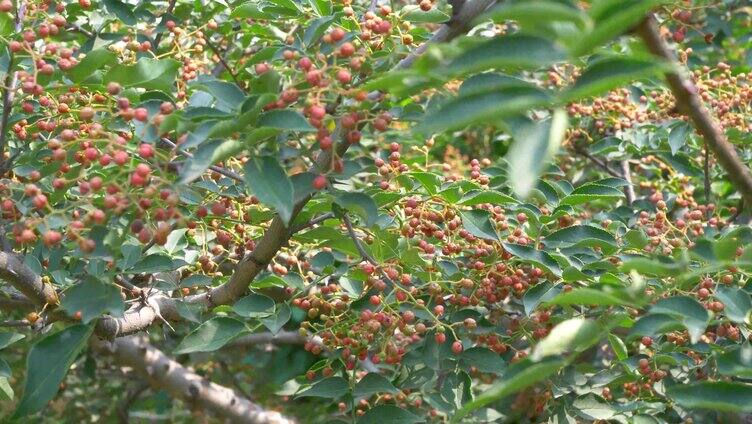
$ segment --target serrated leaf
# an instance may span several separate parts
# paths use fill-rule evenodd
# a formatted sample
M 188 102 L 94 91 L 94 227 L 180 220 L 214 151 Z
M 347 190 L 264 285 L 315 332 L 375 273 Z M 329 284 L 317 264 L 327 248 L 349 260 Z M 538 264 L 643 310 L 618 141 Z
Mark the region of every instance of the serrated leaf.
M 466 211 L 460 211 L 463 227 L 474 236 L 484 239 L 498 241 L 499 237 L 497 233 L 489 212 L 481 209 L 474 209 Z
M 488 373 L 493 373 L 499 375 L 503 374 L 507 367 L 505 362 L 500 355 L 487 348 L 479 346 L 475 346 L 463 351 L 461 355 L 461 361 L 467 365 L 467 368 L 473 367 L 481 372 Z
M 560 355 L 567 352 L 582 352 L 594 344 L 600 339 L 602 332 L 598 324 L 594 321 L 581 318 L 573 318 L 564 321 L 556 325 L 547 336 L 542 339 L 533 349 L 531 357 L 534 360 L 539 360 L 546 357 L 556 355 Z
M 507 161 L 509 162 L 510 174 L 515 176 L 509 180 L 516 195 L 522 198 L 526 198 L 535 186 L 541 173 L 552 157 L 558 150 L 564 137 L 568 124 L 567 112 L 562 109 L 556 109 L 549 120 L 535 122 L 531 121 L 523 125 L 517 127 L 513 133 L 514 140 L 507 155 Z
M 19 418 L 42 410 L 58 391 L 60 382 L 62 381 L 71 365 L 80 352 L 86 345 L 89 338 L 93 331 L 93 327 L 88 325 L 80 324 L 71 326 L 52 334 L 47 335 L 32 346 L 27 357 L 27 370 L 23 394 L 14 414 L 14 418 Z
M 378 218 L 378 209 L 376 204 L 372 197 L 364 193 L 354 192 L 348 192 L 340 195 L 335 199 L 335 203 L 343 209 L 357 213 L 360 217 L 364 219 L 367 226 L 373 226 Z
M 527 245 L 523 245 L 507 243 L 502 243 L 506 251 L 515 256 L 525 261 L 533 263 L 539 266 L 545 270 L 557 276 L 560 276 L 562 272 L 557 261 L 555 261 L 551 255 L 544 251 L 541 251 Z
M 752 310 L 752 299 L 749 293 L 741 289 L 734 287 L 719 286 L 714 293 L 716 298 L 724 304 L 724 314 L 732 321 L 741 324 L 749 323 L 749 315 Z
M 292 217 L 294 205 L 294 192 L 292 183 L 285 171 L 279 164 L 276 158 L 268 156 L 262 156 L 260 157 L 253 157 L 248 160 L 244 166 L 245 173 L 244 178 L 253 193 L 262 202 L 276 211 L 284 222 L 288 224 Z
M 125 304 L 121 296 L 120 289 L 114 285 L 105 283 L 94 278 L 90 278 L 83 282 L 75 285 L 65 291 L 65 295 L 62 299 L 61 306 L 72 315 L 80 311 L 82 323 L 87 323 L 105 313 L 118 317 L 123 315 Z
M 208 352 L 217 350 L 229 342 L 242 333 L 248 330 L 247 326 L 242 322 L 233 318 L 221 316 L 215 317 L 205 322 L 186 336 L 181 342 L 175 350 L 175 354 L 182 354 L 194 352 Z
M 566 364 L 562 359 L 551 358 L 538 362 L 534 362 L 528 359 L 522 361 L 512 365 L 500 380 L 473 400 L 465 404 L 455 413 L 450 422 L 454 424 L 462 422 L 462 419 L 474 411 L 535 384 L 548 378 Z
M 89 51 L 84 58 L 76 65 L 67 72 L 67 76 L 75 83 L 81 83 L 93 74 L 95 71 L 100 70 L 107 66 L 112 65 L 117 63 L 117 58 L 115 54 L 107 49 L 102 48 Z
M 173 260 L 168 256 L 161 254 L 151 254 L 144 257 L 137 262 L 130 268 L 126 271 L 129 273 L 152 273 L 170 271 L 174 269 Z
M 355 386 L 353 392 L 353 398 L 367 398 L 375 394 L 382 393 L 396 393 L 398 390 L 389 380 L 377 373 L 371 372 L 362 378 Z
M 697 343 L 709 324 L 710 316 L 707 310 L 696 300 L 688 296 L 674 296 L 659 300 L 650 310 L 651 313 L 665 314 L 673 317 L 680 321 L 688 330 L 692 343 Z
M 472 124 L 493 122 L 505 116 L 518 114 L 533 108 L 547 105 L 550 100 L 550 95 L 540 89 L 529 87 L 512 87 L 501 90 L 456 97 L 446 102 L 426 115 L 415 129 L 416 132 L 437 133 L 448 130 L 462 128 Z
M 364 415 L 357 420 L 357 424 L 382 424 L 386 423 L 393 424 L 413 424 L 422 422 L 425 420 L 417 415 L 411 412 L 393 405 L 379 405 L 367 410 Z
M 648 59 L 619 56 L 600 60 L 588 66 L 572 87 L 563 93 L 563 102 L 568 103 L 602 94 L 636 80 L 655 76 L 666 69 L 659 60 L 652 58 Z
M 288 109 L 277 109 L 262 114 L 259 118 L 257 124 L 260 127 L 268 127 L 282 130 L 302 132 L 307 132 L 316 131 L 316 129 L 298 112 Z
M 260 320 L 265 327 L 275 334 L 279 332 L 286 323 L 290 320 L 291 316 L 291 310 L 289 306 L 285 304 L 281 304 L 277 306 L 275 313 L 267 317 L 260 318 Z
M 275 308 L 275 304 L 274 300 L 266 296 L 258 294 L 251 294 L 238 300 L 232 307 L 234 312 L 244 317 L 251 318 L 268 316 L 274 313 Z
M 623 192 L 615 188 L 609 186 L 591 183 L 587 183 L 577 188 L 568 195 L 562 199 L 560 203 L 564 205 L 577 205 L 593 201 L 606 200 L 616 200 L 624 197 Z
M 318 381 L 308 388 L 296 394 L 296 397 L 318 397 L 336 399 L 341 397 L 349 392 L 349 386 L 346 380 L 341 377 L 330 377 Z
M 686 408 L 697 409 L 705 409 L 724 412 L 745 413 L 752 412 L 752 386 L 746 384 L 734 382 L 708 382 L 710 381 L 688 384 L 678 384 L 667 388 L 667 393 L 669 397 L 682 406 Z
M 569 6 L 563 3 L 548 1 L 538 1 L 534 2 L 508 3 L 500 5 L 484 15 L 480 20 L 489 19 L 497 23 L 503 23 L 508 20 L 513 20 L 524 27 L 527 26 L 536 26 L 552 22 L 569 23 L 573 24 L 581 30 L 589 30 L 593 24 L 589 16 L 576 7 Z
M 535 310 L 539 304 L 548 302 L 556 297 L 560 293 L 562 289 L 561 285 L 551 283 L 551 282 L 546 281 L 535 285 L 527 290 L 523 296 L 523 305 L 526 315 L 530 316 Z
M 5 348 L 18 341 L 24 339 L 25 335 L 20 333 L 0 332 L 0 350 Z
M 492 69 L 508 70 L 533 69 L 549 66 L 566 58 L 566 54 L 562 48 L 550 40 L 540 37 L 522 34 L 514 34 L 493 38 L 478 45 L 467 49 L 451 62 L 445 70 L 451 74 L 459 74 L 482 71 Z
M 685 144 L 688 138 L 693 131 L 693 127 L 688 123 L 683 121 L 679 121 L 676 125 L 672 126 L 669 135 L 668 140 L 672 155 L 676 155 Z
M 157 59 L 142 57 L 136 64 L 130 65 L 118 65 L 113 67 L 104 75 L 104 83 L 116 82 L 125 87 L 134 87 L 157 90 L 164 92 L 171 92 L 174 85 L 181 63 L 173 59 Z

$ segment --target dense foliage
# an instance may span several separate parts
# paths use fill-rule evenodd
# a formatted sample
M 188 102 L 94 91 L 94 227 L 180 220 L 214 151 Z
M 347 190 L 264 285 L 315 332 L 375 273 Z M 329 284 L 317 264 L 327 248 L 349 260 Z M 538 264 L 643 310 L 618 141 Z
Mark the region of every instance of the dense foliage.
M 417 423 L 476 422 L 732 422 L 752 413 L 750 325 L 752 254 L 748 204 L 752 206 L 750 84 L 752 9 L 741 1 L 666 1 L 656 0 L 403 2 L 372 0 L 260 0 L 242 1 L 0 0 L 0 317 L 0 403 L 5 419 L 21 422 L 172 421 Z

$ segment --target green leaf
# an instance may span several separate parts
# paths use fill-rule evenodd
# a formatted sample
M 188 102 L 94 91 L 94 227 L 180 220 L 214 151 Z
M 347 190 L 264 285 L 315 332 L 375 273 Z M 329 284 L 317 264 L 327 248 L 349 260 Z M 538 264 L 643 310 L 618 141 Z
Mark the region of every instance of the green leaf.
M 415 23 L 415 22 L 434 23 L 440 23 L 447 22 L 451 17 L 436 7 L 432 7 L 429 11 L 424 11 L 417 5 L 407 5 L 402 8 L 400 12 L 403 19 Z
M 562 290 L 561 285 L 555 285 L 549 281 L 545 281 L 535 285 L 528 289 L 523 296 L 523 305 L 526 315 L 530 316 L 535 310 L 539 304 L 547 302 L 555 298 Z
M 137 262 L 132 267 L 127 270 L 128 273 L 152 273 L 170 271 L 174 269 L 173 261 L 170 257 L 162 254 L 151 254 L 144 257 Z
M 15 23 L 13 19 L 10 14 L 6 13 L 0 13 L 0 36 L 7 36 L 12 34 L 15 30 Z
M 631 306 L 635 304 L 624 292 L 614 289 L 609 290 L 608 285 L 600 290 L 588 287 L 583 287 L 574 289 L 568 292 L 563 292 L 547 303 L 554 305 L 581 305 L 588 306 L 595 305 L 602 306 L 625 305 Z
M 285 304 L 281 304 L 277 306 L 275 313 L 267 317 L 260 318 L 260 320 L 265 327 L 275 334 L 290 320 L 291 316 L 291 310 L 289 306 Z
M 556 325 L 545 338 L 540 341 L 533 349 L 531 357 L 534 360 L 539 360 L 546 357 L 556 355 L 560 355 L 566 352 L 581 352 L 598 342 L 602 334 L 602 331 L 596 322 L 582 318 L 573 318 L 564 321 Z
M 415 131 L 427 133 L 438 133 L 446 130 L 462 128 L 472 124 L 494 122 L 505 116 L 514 115 L 524 112 L 532 108 L 548 105 L 551 95 L 537 88 L 520 86 L 495 91 L 456 97 L 448 101 L 426 115 L 419 125 L 415 127 Z
M 714 294 L 716 298 L 724 304 L 724 313 L 731 321 L 742 324 L 749 323 L 749 314 L 752 309 L 752 300 L 749 293 L 739 288 L 719 285 Z
M 378 217 L 378 209 L 376 204 L 372 197 L 364 193 L 354 192 L 348 192 L 340 195 L 335 199 L 335 203 L 345 210 L 351 211 L 356 213 L 365 220 L 366 225 L 370 227 L 375 224 Z
M 125 304 L 121 296 L 120 289 L 111 284 L 105 283 L 94 278 L 89 278 L 85 281 L 75 285 L 65 291 L 65 295 L 62 299 L 61 306 L 72 315 L 80 310 L 82 323 L 87 323 L 105 313 L 108 313 L 114 316 L 122 316 L 125 308 Z
M 424 422 L 423 418 L 406 410 L 393 405 L 379 405 L 367 410 L 364 415 L 357 420 L 357 424 L 383 424 L 387 423 L 392 424 L 412 424 Z
M 185 278 L 180 281 L 180 287 L 189 287 L 206 286 L 211 285 L 212 281 L 211 277 L 207 275 L 198 274 L 194 274 Z
M 678 384 L 667 388 L 667 392 L 668 396 L 680 405 L 686 408 L 695 409 L 705 409 L 725 412 L 740 413 L 747 413 L 752 412 L 752 386 L 746 384 L 733 382 L 701 382 L 689 384 Z
M 617 56 L 600 60 L 588 66 L 572 87 L 563 93 L 563 102 L 568 103 L 582 99 L 600 95 L 616 88 L 621 87 L 635 80 L 651 77 L 657 75 L 666 68 L 658 59 L 654 58 L 647 59 L 621 56 Z
M 74 360 L 85 346 L 93 330 L 92 326 L 80 324 L 71 326 L 52 334 L 47 335 L 32 346 L 27 357 L 27 371 L 23 394 L 14 414 L 14 418 L 25 416 L 42 410 L 58 391 L 60 384 Z
M 679 320 L 687 329 L 692 343 L 697 343 L 706 329 L 710 319 L 710 315 L 706 309 L 696 300 L 688 296 L 675 296 L 667 298 L 661 299 L 650 309 L 651 313 L 665 314 L 673 317 Z
M 259 200 L 276 211 L 285 224 L 289 224 L 293 214 L 294 202 L 293 200 L 294 192 L 292 183 L 285 171 L 279 164 L 275 158 L 269 156 L 251 157 L 244 166 L 245 173 L 244 177 L 247 184 Z
M 119 0 L 103 0 L 102 3 L 109 12 L 117 17 L 123 23 L 127 25 L 135 25 L 138 23 L 138 19 L 136 15 L 133 10 L 132 6 Z
M 104 83 L 115 82 L 120 84 L 124 87 L 132 87 L 157 90 L 168 93 L 173 91 L 172 89 L 181 63 L 173 59 L 157 59 L 142 57 L 135 65 L 118 65 L 113 67 L 104 75 Z
M 509 367 L 509 371 L 496 383 L 473 400 L 465 404 L 455 413 L 450 422 L 455 424 L 461 422 L 463 418 L 474 411 L 524 389 L 539 382 L 547 379 L 566 364 L 562 359 L 551 358 L 538 362 L 533 362 L 529 358 L 519 362 Z
M 180 170 L 180 183 L 185 184 L 189 183 L 202 176 L 207 169 L 213 164 L 240 152 L 244 147 L 242 143 L 235 140 L 230 139 L 222 141 L 218 140 L 202 143 L 191 157 L 184 162 Z
M 522 34 L 513 34 L 505 36 L 495 37 L 466 50 L 451 62 L 444 71 L 454 75 L 482 71 L 490 69 L 510 70 L 527 69 L 535 69 L 549 66 L 554 63 L 562 61 L 566 58 L 566 54 L 560 46 L 545 38 Z
M 535 186 L 540 174 L 561 145 L 568 125 L 568 120 L 566 111 L 562 109 L 556 109 L 553 113 L 551 118 L 543 121 L 528 123 L 518 127 L 513 133 L 514 140 L 507 154 L 507 160 L 509 164 L 510 174 L 515 176 L 510 181 L 513 191 L 522 198 L 526 198 Z
M 104 69 L 107 66 L 117 64 L 117 58 L 115 54 L 106 48 L 100 48 L 88 52 L 84 58 L 75 66 L 67 72 L 68 77 L 75 83 L 81 83 L 89 77 L 96 71 Z
M 668 140 L 672 155 L 676 155 L 685 144 L 688 138 L 693 131 L 693 127 L 688 123 L 680 120 L 677 124 L 672 126 L 669 135 Z
M 4 399 L 13 401 L 14 396 L 14 390 L 10 385 L 8 381 L 8 377 L 0 377 L 0 399 L 4 398 Z
M 681 263 L 661 261 L 642 257 L 634 257 L 624 261 L 620 269 L 623 272 L 627 273 L 633 270 L 641 274 L 662 277 L 674 276 L 683 271 L 685 265 Z
M 519 201 L 508 195 L 496 191 L 488 190 L 473 190 L 464 194 L 462 198 L 459 200 L 458 204 L 468 206 L 475 206 L 481 204 L 489 203 L 493 205 L 515 204 L 519 203 Z
M 635 249 L 641 249 L 647 245 L 650 241 L 642 229 L 636 228 L 638 229 L 630 229 L 623 237 L 624 241 L 626 241 L 627 247 Z
M 547 246 L 557 248 L 573 246 L 597 246 L 612 251 L 616 249 L 616 239 L 611 233 L 601 228 L 589 225 L 574 225 L 560 229 L 554 232 L 545 237 L 544 242 Z
M 583 418 L 596 421 L 601 420 L 608 420 L 612 418 L 616 415 L 616 410 L 610 405 L 591 393 L 586 395 L 578 397 L 573 403 L 572 406 L 576 409 L 578 414 Z
M 349 387 L 347 381 L 341 377 L 330 377 L 321 380 L 296 395 L 296 397 L 318 397 L 335 399 L 340 397 L 349 392 Z
M 625 344 L 621 338 L 609 332 L 608 337 L 609 343 L 616 356 L 620 361 L 624 361 L 628 356 L 628 352 L 627 348 Z
M 279 109 L 263 113 L 259 118 L 257 125 L 260 127 L 267 127 L 290 131 L 307 132 L 316 131 L 316 129 L 298 112 L 288 109 Z
M 16 342 L 24 338 L 25 336 L 24 334 L 7 332 L 0 332 L 0 349 L 3 349 Z
M 641 336 L 645 335 L 652 336 L 663 334 L 672 331 L 680 330 L 684 327 L 680 321 L 673 316 L 665 314 L 651 313 L 640 318 L 633 326 L 630 331 L 630 337 Z
M 485 347 L 476 346 L 465 350 L 462 352 L 461 357 L 462 362 L 466 364 L 468 369 L 470 367 L 475 367 L 481 372 L 488 373 L 492 373 L 500 375 L 506 370 L 506 363 L 499 354 Z
M 562 23 L 570 23 L 582 30 L 589 30 L 593 24 L 590 17 L 577 8 L 562 3 L 549 1 L 530 2 L 506 3 L 493 9 L 478 20 L 489 19 L 497 23 L 503 23 L 508 20 L 514 20 L 523 27 L 530 26 L 536 26 L 553 22 Z
M 404 174 L 416 179 L 425 189 L 428 193 L 432 195 L 436 194 L 441 184 L 440 178 L 437 174 L 426 172 L 412 172 Z
M 248 330 L 246 325 L 242 322 L 233 318 L 219 316 L 211 319 L 205 322 L 186 336 L 181 342 L 175 350 L 175 354 L 182 354 L 194 352 L 208 352 L 217 350 L 229 342 L 242 333 Z
M 481 209 L 473 209 L 468 211 L 459 211 L 462 221 L 463 227 L 474 236 L 479 238 L 496 241 L 500 240 L 493 223 L 489 212 Z
M 524 261 L 533 263 L 539 266 L 545 270 L 557 276 L 561 276 L 562 271 L 558 263 L 551 255 L 544 251 L 541 251 L 527 245 L 522 245 L 507 243 L 502 243 L 506 251 Z
M 602 200 L 615 200 L 625 196 L 623 192 L 615 188 L 609 186 L 592 183 L 586 183 L 575 189 L 568 195 L 562 199 L 560 203 L 564 205 L 577 205 L 593 201 Z
M 371 372 L 362 378 L 355 386 L 353 392 L 353 398 L 366 398 L 379 393 L 396 393 L 398 390 L 389 380 L 377 373 Z
M 716 361 L 719 374 L 730 376 L 737 378 L 743 378 L 747 379 L 752 378 L 752 347 L 749 342 L 745 342 L 739 346 L 728 346 L 726 351 L 716 355 Z
M 237 7 L 232 10 L 231 15 L 232 18 L 242 18 L 263 19 L 267 19 L 273 16 L 268 13 L 263 12 L 260 6 L 261 3 L 254 1 L 244 3 Z
M 659 5 L 670 3 L 670 0 L 601 0 L 594 3 L 589 15 L 596 21 L 594 29 L 581 37 L 580 41 L 570 49 L 571 57 L 578 57 L 588 53 L 597 47 L 628 31 L 644 19 L 647 13 Z
M 264 317 L 268 316 L 274 313 L 275 308 L 275 304 L 274 300 L 266 296 L 258 294 L 251 294 L 237 301 L 232 307 L 234 312 L 241 316 L 249 318 Z

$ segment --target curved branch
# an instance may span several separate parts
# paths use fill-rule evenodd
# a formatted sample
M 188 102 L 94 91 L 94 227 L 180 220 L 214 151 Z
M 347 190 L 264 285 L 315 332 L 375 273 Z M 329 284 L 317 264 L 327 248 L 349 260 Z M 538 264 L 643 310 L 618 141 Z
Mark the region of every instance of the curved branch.
M 301 345 L 310 342 L 318 345 L 323 344 L 322 338 L 315 336 L 304 336 L 296 331 L 281 331 L 278 333 L 264 332 L 251 334 L 239 337 L 226 346 L 229 348 L 248 348 L 261 345 Z
M 675 98 L 677 108 L 689 117 L 700 134 L 704 137 L 705 141 L 715 154 L 719 162 L 726 172 L 728 177 L 745 200 L 745 206 L 749 207 L 752 203 L 752 174 L 749 169 L 740 159 L 734 147 L 727 139 L 722 128 L 704 104 L 698 93 L 698 89 L 690 79 L 676 71 L 670 71 L 665 74 L 667 82 Z M 650 14 L 636 30 L 648 48 L 654 55 L 662 58 L 673 64 L 677 63 L 673 53 L 661 36 L 654 17 Z
M 272 260 L 283 246 L 287 244 L 293 233 L 285 224 L 279 216 L 275 216 L 271 224 L 257 244 L 254 250 L 239 261 L 233 274 L 227 282 L 206 292 L 188 297 L 184 301 L 201 305 L 206 309 L 221 305 L 232 304 L 246 293 L 252 281 Z M 464 33 L 473 20 L 495 3 L 495 0 L 475 0 L 465 4 L 459 14 L 449 23 L 437 30 L 433 37 L 396 65 L 394 69 L 402 69 L 410 66 L 413 62 L 430 44 L 448 41 Z M 97 333 L 101 336 L 109 339 L 136 332 L 149 326 L 157 317 L 157 313 L 150 313 L 145 306 L 139 310 L 137 316 L 127 312 L 123 318 L 106 317 L 100 320 L 97 326 Z M 338 140 L 336 149 L 320 152 L 311 171 L 320 174 L 329 171 L 333 158 L 343 156 L 351 144 L 345 141 L 343 131 L 339 130 L 339 134 L 334 138 Z M 181 319 L 177 311 L 177 299 L 161 296 L 150 300 L 150 304 L 158 307 L 164 320 L 177 320 Z M 313 195 L 309 195 L 295 203 L 292 214 L 293 221 Z
M 56 305 L 58 301 L 57 293 L 52 285 L 44 283 L 41 277 L 30 268 L 18 257 L 12 253 L 0 252 L 0 279 L 5 280 L 28 298 L 39 306 L 50 305 Z
M 213 412 L 219 416 L 238 423 L 267 424 L 293 424 L 293 421 L 274 411 L 269 411 L 237 394 L 234 390 L 211 382 L 175 361 L 153 346 L 146 342 L 143 337 L 125 337 L 99 347 L 111 354 L 120 365 L 129 367 L 152 384 L 163 389 L 173 397 L 181 399 L 188 403 Z

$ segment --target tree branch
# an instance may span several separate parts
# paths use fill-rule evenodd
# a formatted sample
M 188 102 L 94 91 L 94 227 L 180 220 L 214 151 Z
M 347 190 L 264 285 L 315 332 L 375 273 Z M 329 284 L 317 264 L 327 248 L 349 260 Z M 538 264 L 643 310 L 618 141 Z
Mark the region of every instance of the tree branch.
M 627 181 L 628 185 L 624 187 L 624 191 L 626 198 L 627 204 L 632 205 L 636 198 L 633 184 L 628 160 L 622 160 L 620 164 L 621 165 L 622 175 L 623 179 Z
M 0 279 L 5 280 L 36 304 L 41 306 L 48 305 L 52 306 L 57 304 L 59 299 L 53 286 L 49 284 L 45 284 L 40 276 L 27 266 L 22 260 L 12 253 L 0 252 Z
M 11 168 L 12 158 L 5 162 L 5 150 L 8 140 L 8 124 L 14 96 L 18 82 L 18 72 L 12 72 L 14 59 L 13 53 L 9 51 L 8 65 L 3 85 L 5 89 L 2 94 L 2 113 L 0 116 L 0 176 Z M 23 22 L 26 9 L 26 2 L 19 2 L 17 12 L 15 18 L 15 32 L 20 34 L 23 28 Z
M 270 225 L 252 252 L 239 261 L 233 274 L 227 282 L 206 292 L 187 297 L 183 301 L 201 305 L 205 310 L 215 306 L 231 304 L 248 292 L 250 283 L 272 260 L 283 246 L 287 244 L 293 232 L 285 224 L 279 216 L 275 216 Z M 167 320 L 181 320 L 177 310 L 177 300 L 159 294 L 149 298 L 149 304 L 133 312 L 127 312 L 123 318 L 105 317 L 99 320 L 96 333 L 105 338 L 112 338 L 136 332 L 147 327 L 159 316 Z M 473 20 L 493 4 L 496 0 L 475 0 L 465 5 L 458 16 L 450 23 L 442 26 L 429 41 L 411 53 L 413 59 L 400 61 L 394 69 L 409 67 L 415 59 L 429 44 L 448 41 L 462 34 Z M 320 152 L 311 171 L 320 174 L 328 172 L 333 159 L 344 155 L 350 145 L 344 138 L 344 133 L 338 125 L 337 133 L 333 138 L 338 140 L 336 149 Z M 291 218 L 294 220 L 313 195 L 309 195 L 295 203 Z
M 159 45 L 161 42 L 161 40 L 164 35 L 164 31 L 160 31 L 155 37 L 154 39 L 153 52 L 157 52 Z M 168 6 L 165 15 L 171 14 L 174 10 L 176 4 L 176 0 L 169 0 Z
M 104 351 L 111 353 L 117 363 L 129 367 L 152 384 L 163 389 L 175 398 L 181 399 L 188 403 L 210 411 L 233 422 L 260 424 L 293 424 L 293 421 L 274 411 L 269 411 L 239 395 L 231 389 L 211 382 L 171 359 L 158 349 L 146 342 L 143 337 L 124 337 L 110 343 L 103 342 L 99 347 Z
M 243 348 L 245 349 L 261 345 L 301 345 L 307 342 L 311 342 L 319 345 L 323 343 L 320 337 L 314 336 L 304 336 L 296 331 L 281 331 L 275 334 L 270 332 L 255 333 L 239 337 L 226 346 L 229 348 Z
M 689 117 L 707 144 L 714 152 L 719 162 L 726 172 L 728 178 L 740 192 L 745 201 L 746 208 L 752 205 L 752 174 L 749 169 L 740 159 L 734 147 L 728 142 L 722 128 L 704 105 L 698 93 L 698 89 L 690 79 L 676 71 L 670 71 L 665 74 L 667 82 L 675 98 L 677 108 Z M 675 66 L 679 66 L 672 52 L 660 34 L 655 19 L 651 14 L 639 25 L 636 31 L 653 54 L 670 62 Z

